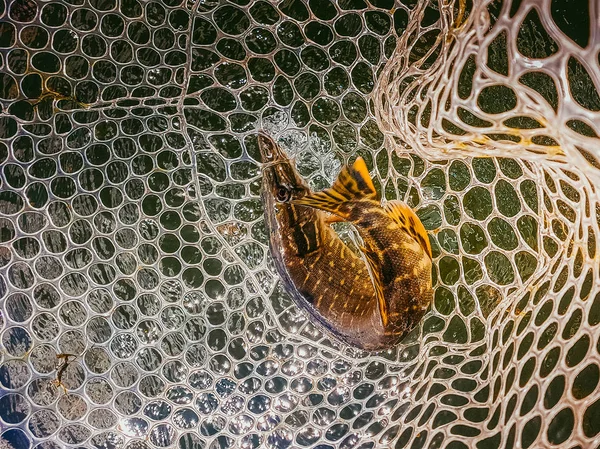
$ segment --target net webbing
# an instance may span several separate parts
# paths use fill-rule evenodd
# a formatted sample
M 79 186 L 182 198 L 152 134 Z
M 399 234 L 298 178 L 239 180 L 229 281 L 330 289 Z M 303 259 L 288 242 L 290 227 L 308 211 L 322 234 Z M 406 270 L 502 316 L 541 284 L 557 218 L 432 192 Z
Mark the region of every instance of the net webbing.
M 431 2 L 372 0 L 197 1 L 80 0 L 52 1 L 17 0 L 0 4 L 0 430 L 0 446 L 45 449 L 68 447 L 113 448 L 423 448 L 596 447 L 600 425 L 598 330 L 600 306 L 596 236 L 599 230 L 597 129 L 599 121 L 598 5 L 593 1 Z M 259 128 L 274 136 L 295 159 L 300 172 L 316 190 L 330 185 L 341 165 L 357 154 L 364 157 L 385 199 L 401 198 L 414 207 L 430 234 L 434 253 L 435 296 L 431 312 L 398 348 L 377 354 L 360 353 L 319 332 L 289 299 L 278 282 L 268 251 L 260 199 L 260 172 L 256 133 Z M 339 232 L 352 243 L 352 229 L 341 227 Z

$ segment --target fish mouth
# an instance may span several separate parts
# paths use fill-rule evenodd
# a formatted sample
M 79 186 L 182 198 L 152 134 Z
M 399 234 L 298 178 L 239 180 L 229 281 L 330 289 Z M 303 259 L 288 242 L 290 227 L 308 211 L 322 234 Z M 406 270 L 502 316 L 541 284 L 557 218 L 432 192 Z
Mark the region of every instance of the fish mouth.
M 264 164 L 269 164 L 287 161 L 287 157 L 277 143 L 269 136 L 263 132 L 259 132 L 258 137 L 258 141 L 262 162 Z

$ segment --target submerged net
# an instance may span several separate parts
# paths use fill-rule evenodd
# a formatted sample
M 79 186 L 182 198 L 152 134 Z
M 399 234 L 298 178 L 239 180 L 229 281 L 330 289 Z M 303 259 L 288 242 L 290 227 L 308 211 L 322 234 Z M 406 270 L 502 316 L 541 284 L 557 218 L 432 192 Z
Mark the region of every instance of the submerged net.
M 0 447 L 52 449 L 67 446 L 102 448 L 425 448 L 596 447 L 600 425 L 598 330 L 600 307 L 596 234 L 599 224 L 597 126 L 600 112 L 597 7 L 594 1 L 435 2 L 364 0 L 205 1 L 71 0 L 66 2 L 19 0 L 0 4 L 0 103 L 0 294 L 1 300 Z M 293 305 L 278 282 L 268 251 L 259 194 L 260 174 L 256 130 L 267 130 L 296 160 L 300 172 L 317 189 L 330 185 L 341 165 L 358 153 L 365 158 L 385 199 L 403 199 L 413 206 L 429 231 L 434 253 L 434 303 L 422 323 L 398 348 L 373 355 L 356 351 L 324 335 Z

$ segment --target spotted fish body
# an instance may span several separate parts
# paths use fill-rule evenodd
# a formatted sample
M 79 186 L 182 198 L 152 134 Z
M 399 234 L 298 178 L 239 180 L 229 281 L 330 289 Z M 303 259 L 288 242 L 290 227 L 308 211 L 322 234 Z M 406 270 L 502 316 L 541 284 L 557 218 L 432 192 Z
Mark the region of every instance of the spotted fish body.
M 293 200 L 309 195 L 311 191 L 282 150 L 267 136 L 259 135 L 259 146 L 263 163 L 262 196 L 272 255 L 278 272 L 287 291 L 297 305 L 308 312 L 322 327 L 350 345 L 369 350 L 380 349 L 388 343 L 381 339 L 384 331 L 379 314 L 376 295 L 370 283 L 368 269 L 364 261 L 347 247 L 325 221 L 327 214 L 317 209 L 293 204 Z
M 374 281 L 380 284 L 378 291 L 382 304 L 382 313 L 387 333 L 405 335 L 421 320 L 432 300 L 432 274 L 431 253 L 406 229 L 415 223 L 411 215 L 405 215 L 405 224 L 390 218 L 385 209 L 382 211 L 380 207 L 368 208 L 359 216 L 361 208 L 359 206 L 353 214 L 350 221 L 356 226 L 365 243 L 365 254 L 372 270 Z
M 263 200 L 272 256 L 285 287 L 296 304 L 308 312 L 322 327 L 350 345 L 367 350 L 375 350 L 387 348 L 397 343 L 406 334 L 395 331 L 405 328 L 389 322 L 385 326 L 381 313 L 378 292 L 373 286 L 370 274 L 371 268 L 362 258 L 347 247 L 329 225 L 331 215 L 317 208 L 296 204 L 304 198 L 310 198 L 313 193 L 299 175 L 283 151 L 267 136 L 259 135 L 259 145 L 263 162 Z
M 352 223 L 358 231 L 364 243 L 363 252 L 366 258 L 372 279 L 385 332 L 389 337 L 406 335 L 421 319 L 429 306 L 432 298 L 432 281 L 431 277 L 432 261 L 431 247 L 425 230 L 421 222 L 414 212 L 406 204 L 399 201 L 393 201 L 382 206 L 363 159 L 359 157 L 353 165 L 344 167 L 332 188 L 320 192 L 307 195 L 294 202 L 329 212 L 343 220 Z

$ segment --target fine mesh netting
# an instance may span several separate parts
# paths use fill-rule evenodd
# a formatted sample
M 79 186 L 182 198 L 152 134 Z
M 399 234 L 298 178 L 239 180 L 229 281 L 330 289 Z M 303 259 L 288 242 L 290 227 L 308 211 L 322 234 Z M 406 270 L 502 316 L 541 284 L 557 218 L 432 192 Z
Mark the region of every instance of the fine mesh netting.
M 0 4 L 0 448 L 271 448 L 365 449 L 370 448 L 595 448 L 600 441 L 599 344 L 600 305 L 597 242 L 600 221 L 599 172 L 600 77 L 598 3 L 578 0 L 467 1 L 311 0 L 258 1 L 6 0 Z M 284 293 L 270 259 L 260 199 L 260 159 L 255 135 L 260 128 L 276 138 L 316 190 L 330 185 L 341 165 L 357 154 L 364 157 L 384 198 L 405 200 L 414 207 L 429 232 L 434 254 L 434 303 L 422 322 L 397 349 L 371 354 L 354 350 L 321 333 Z M 351 242 L 353 230 L 342 226 L 338 231 Z

